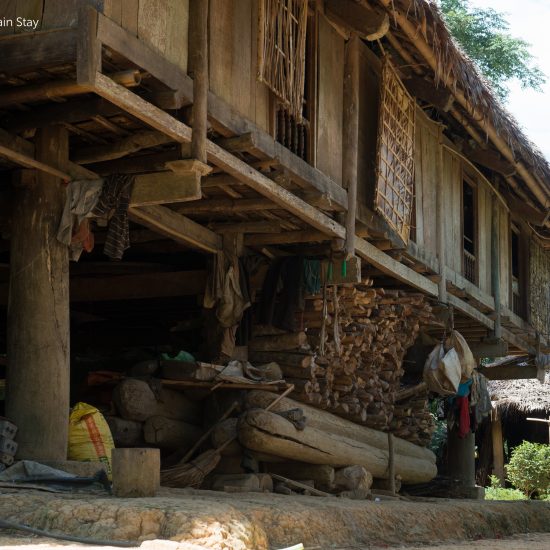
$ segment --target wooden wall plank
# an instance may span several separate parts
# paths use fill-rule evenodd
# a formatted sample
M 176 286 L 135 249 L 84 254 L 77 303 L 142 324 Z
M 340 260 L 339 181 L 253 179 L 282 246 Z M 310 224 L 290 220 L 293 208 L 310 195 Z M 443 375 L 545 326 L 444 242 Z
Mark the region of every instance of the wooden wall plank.
M 436 211 L 436 192 L 439 176 L 439 134 L 437 124 L 431 121 L 417 110 L 417 132 L 420 136 L 420 147 L 421 165 L 416 165 L 420 170 L 420 179 L 415 176 L 418 196 L 421 203 L 417 209 L 417 223 L 421 232 L 425 250 L 436 257 L 437 253 L 437 231 L 435 211 Z M 447 157 L 443 156 L 444 162 Z
M 169 0 L 166 32 L 167 36 L 165 55 L 168 60 L 177 65 L 187 72 L 188 58 L 188 35 L 189 13 L 189 4 L 188 0 Z
M 229 103 L 241 114 L 254 122 L 262 129 L 269 132 L 270 93 L 266 86 L 257 82 L 257 15 L 256 2 L 252 0 L 210 0 L 209 38 L 210 56 L 210 90 Z
M 136 36 L 138 35 L 138 22 L 139 4 L 139 0 L 124 0 L 122 5 L 121 16 L 121 26 Z
M 508 213 L 500 203 L 499 206 L 500 258 L 500 289 L 501 303 L 502 307 L 510 307 L 510 287 L 511 283 L 510 278 L 510 254 L 510 222 Z
M 166 33 L 168 17 L 169 17 L 168 8 L 168 3 L 163 0 L 140 0 L 138 14 L 138 37 L 146 42 L 153 50 L 164 55 L 168 38 Z
M 126 4 L 128 2 L 121 0 L 104 0 L 104 7 L 103 11 L 104 15 L 115 22 L 119 25 L 122 25 L 122 18 L 123 4 Z M 131 5 L 133 3 L 132 0 L 127 5 Z M 137 6 L 137 0 L 136 1 L 136 8 Z
M 325 17 L 319 16 L 319 62 L 318 95 L 317 144 L 317 168 L 324 172 L 334 181 L 341 184 L 342 178 L 342 138 L 343 99 L 344 59 L 344 39 L 328 22 Z

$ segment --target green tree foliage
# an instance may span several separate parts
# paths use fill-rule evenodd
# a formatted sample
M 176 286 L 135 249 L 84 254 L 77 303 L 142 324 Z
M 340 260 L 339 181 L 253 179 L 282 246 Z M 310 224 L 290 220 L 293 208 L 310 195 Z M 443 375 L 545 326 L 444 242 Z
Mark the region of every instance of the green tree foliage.
M 477 64 L 500 98 L 505 99 L 508 93 L 506 82 L 516 77 L 524 88 L 532 88 L 539 91 L 546 80 L 544 73 L 534 64 L 534 59 L 529 50 L 531 44 L 520 38 L 516 38 L 510 35 L 510 29 L 505 15 L 493 9 L 483 9 L 470 6 L 468 0 L 440 0 L 440 7 L 451 33 L 464 50 Z
M 517 488 L 521 490 L 530 498 L 535 492 L 542 496 L 550 491 L 550 445 L 533 443 L 525 441 L 522 444 L 513 449 L 509 464 L 506 469 L 509 481 Z

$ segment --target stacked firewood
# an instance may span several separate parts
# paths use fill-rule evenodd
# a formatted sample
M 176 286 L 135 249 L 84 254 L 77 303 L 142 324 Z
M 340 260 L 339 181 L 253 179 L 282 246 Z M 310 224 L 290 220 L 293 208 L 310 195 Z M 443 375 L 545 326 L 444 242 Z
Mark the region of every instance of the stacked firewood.
M 394 405 L 394 411 L 393 418 L 390 424 L 390 430 L 394 435 L 421 446 L 426 446 L 430 443 L 435 427 L 435 423 L 428 409 L 428 390 L 425 388 L 406 399 L 401 400 Z
M 415 341 L 423 324 L 428 324 L 432 319 L 431 308 L 422 294 L 371 287 L 373 282 L 369 280 L 355 286 L 327 287 L 325 296 L 315 295 L 307 296 L 305 310 L 299 313 L 297 321 L 304 327 L 305 332 L 273 334 L 264 326 L 250 343 L 250 360 L 256 363 L 274 361 L 278 363 L 287 382 L 295 385 L 294 399 L 334 413 L 340 416 L 374 428 L 388 430 L 393 417 L 394 401 L 403 373 L 402 364 L 406 351 Z

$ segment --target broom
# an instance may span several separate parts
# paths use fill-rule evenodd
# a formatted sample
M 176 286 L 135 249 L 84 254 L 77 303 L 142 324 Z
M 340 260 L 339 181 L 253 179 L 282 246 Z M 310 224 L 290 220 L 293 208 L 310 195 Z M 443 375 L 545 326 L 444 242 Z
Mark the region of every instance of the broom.
M 217 424 L 216 423 L 198 440 L 182 459 L 175 466 L 161 470 L 161 485 L 169 487 L 194 487 L 200 485 L 204 479 L 218 464 L 221 459 L 221 452 L 230 444 L 237 438 L 231 438 L 216 449 L 210 449 L 202 453 L 197 457 L 189 462 L 188 461 L 195 452 L 208 438 L 214 430 Z M 270 410 L 281 400 L 294 390 L 294 385 L 290 385 L 287 389 L 265 408 L 266 412 Z M 219 419 L 218 423 L 228 418 L 238 406 L 238 402 L 234 402 Z

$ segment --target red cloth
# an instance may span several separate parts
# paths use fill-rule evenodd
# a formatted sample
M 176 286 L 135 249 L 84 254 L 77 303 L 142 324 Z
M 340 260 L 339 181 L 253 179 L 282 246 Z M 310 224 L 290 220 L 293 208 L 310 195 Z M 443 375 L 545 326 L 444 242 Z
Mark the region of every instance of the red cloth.
M 458 434 L 460 438 L 465 438 L 470 431 L 470 418 L 469 403 L 467 395 L 466 397 L 456 397 L 459 410 L 459 423 Z

